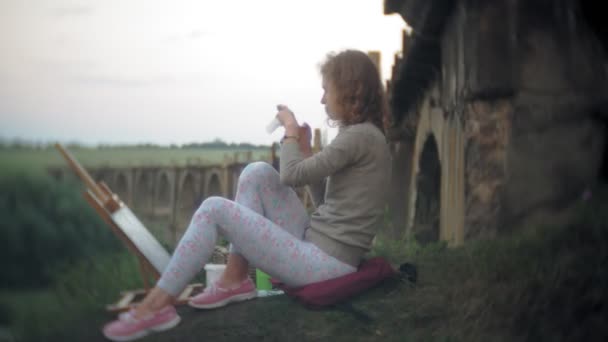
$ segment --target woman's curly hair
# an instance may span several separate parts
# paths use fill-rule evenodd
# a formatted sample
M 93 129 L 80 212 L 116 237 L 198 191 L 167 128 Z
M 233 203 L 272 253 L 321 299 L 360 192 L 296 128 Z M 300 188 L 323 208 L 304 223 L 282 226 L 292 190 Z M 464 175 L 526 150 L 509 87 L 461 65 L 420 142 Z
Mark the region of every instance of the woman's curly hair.
M 340 125 L 350 125 L 369 121 L 384 131 L 383 121 L 388 115 L 388 107 L 385 93 L 379 73 L 374 63 L 366 53 L 355 50 L 346 50 L 338 53 L 329 53 L 326 59 L 320 66 L 320 73 L 325 80 L 333 84 L 337 97 L 337 101 L 346 116 L 340 121 Z

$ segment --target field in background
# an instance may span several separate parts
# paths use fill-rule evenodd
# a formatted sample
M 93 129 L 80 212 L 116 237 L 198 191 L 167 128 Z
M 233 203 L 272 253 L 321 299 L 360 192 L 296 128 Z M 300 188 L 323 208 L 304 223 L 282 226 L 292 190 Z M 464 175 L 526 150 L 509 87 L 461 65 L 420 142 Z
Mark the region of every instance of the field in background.
M 110 166 L 114 167 L 152 165 L 159 166 L 173 165 L 180 166 L 190 164 L 199 165 L 220 164 L 237 160 L 242 162 L 247 160 L 248 151 L 251 151 L 251 160 L 269 160 L 271 155 L 270 148 L 240 149 L 224 148 L 226 149 L 205 148 L 133 147 L 99 148 L 89 148 L 80 147 L 68 149 L 84 167 Z M 57 150 L 53 146 L 41 149 L 23 148 L 8 148 L 0 149 L 0 175 L 6 171 L 29 170 L 33 171 L 42 170 L 48 167 L 62 167 L 67 165 Z
M 168 166 L 207 165 L 264 160 L 270 162 L 271 152 L 270 147 L 184 147 L 136 146 L 104 147 L 100 148 L 72 146 L 67 148 L 85 168 L 106 167 Z M 28 186 L 34 179 L 47 178 L 47 168 L 68 168 L 68 164 L 53 146 L 48 146 L 40 148 L 28 147 L 15 147 L 1 146 L 0 151 L 0 180 L 20 183 L 21 187 Z M 168 247 L 172 239 L 169 235 L 170 223 L 166 220 L 155 217 L 147 217 L 140 213 L 139 217 L 155 236 Z M 31 178 L 19 180 L 15 178 L 25 174 L 32 174 Z M 78 189 L 82 186 L 81 182 L 75 181 L 75 185 Z M 83 198 L 77 200 L 84 202 Z M 0 234 L 0 238 L 4 235 Z

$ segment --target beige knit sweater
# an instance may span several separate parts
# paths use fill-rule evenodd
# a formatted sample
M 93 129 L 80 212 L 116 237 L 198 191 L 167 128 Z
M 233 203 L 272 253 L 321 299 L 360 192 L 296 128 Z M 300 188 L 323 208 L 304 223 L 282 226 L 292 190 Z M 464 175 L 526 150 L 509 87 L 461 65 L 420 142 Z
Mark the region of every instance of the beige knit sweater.
M 360 262 L 364 254 L 370 249 L 372 241 L 382 221 L 386 203 L 386 197 L 390 179 L 391 165 L 389 148 L 381 131 L 371 123 L 362 123 L 341 128 L 334 140 L 320 152 L 308 158 L 303 158 L 296 141 L 288 140 L 281 146 L 280 161 L 280 177 L 283 184 L 291 186 L 299 186 L 308 185 L 316 208 L 311 217 L 310 228 L 305 231 L 305 240 L 312 242 L 329 255 L 356 267 Z

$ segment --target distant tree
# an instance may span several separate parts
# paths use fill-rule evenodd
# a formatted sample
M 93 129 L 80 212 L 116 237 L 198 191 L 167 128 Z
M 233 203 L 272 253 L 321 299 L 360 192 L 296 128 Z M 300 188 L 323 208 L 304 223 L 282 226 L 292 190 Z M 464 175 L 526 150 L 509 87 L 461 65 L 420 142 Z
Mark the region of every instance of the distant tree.
M 73 142 L 68 142 L 66 145 L 67 148 L 72 150 L 77 149 L 82 149 L 83 147 L 79 142 L 71 141 Z

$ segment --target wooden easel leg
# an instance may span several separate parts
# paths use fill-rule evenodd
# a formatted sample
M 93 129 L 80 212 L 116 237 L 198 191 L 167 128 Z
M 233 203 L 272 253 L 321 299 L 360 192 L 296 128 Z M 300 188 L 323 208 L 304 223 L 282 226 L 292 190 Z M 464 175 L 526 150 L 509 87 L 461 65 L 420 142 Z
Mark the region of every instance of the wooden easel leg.
M 306 209 L 308 209 L 310 205 L 311 205 L 309 196 L 307 191 L 304 191 L 303 194 L 303 204 Z
M 150 289 L 150 286 L 148 276 L 147 267 L 144 261 L 139 258 L 138 257 L 140 271 L 143 284 L 144 288 L 146 291 L 147 293 Z
M 181 305 L 186 304 L 189 300 L 191 298 L 199 292 L 204 288 L 204 285 L 200 283 L 196 283 L 194 284 L 189 284 L 176 299 L 175 302 L 176 305 Z

